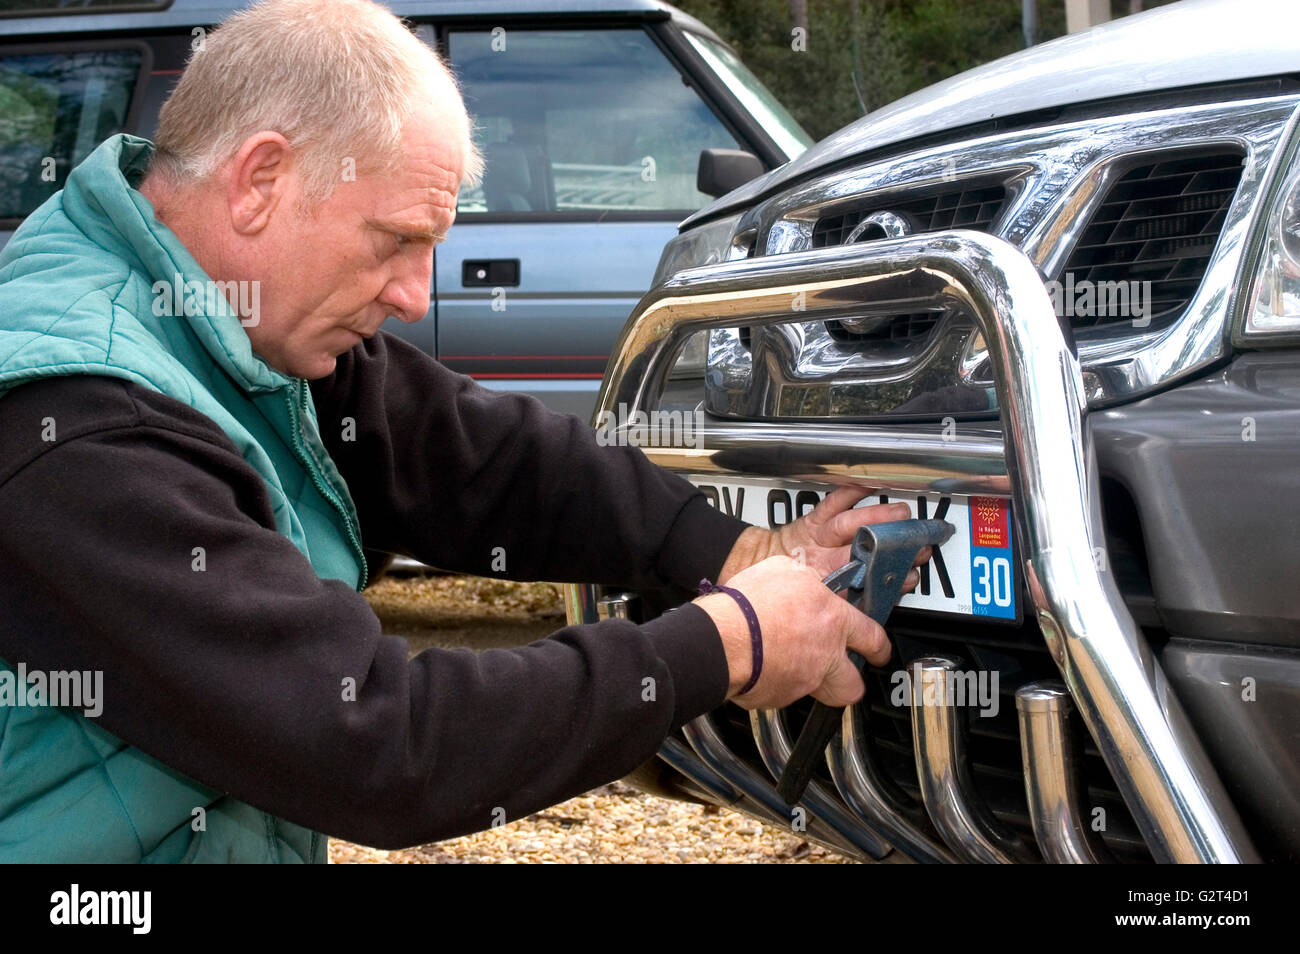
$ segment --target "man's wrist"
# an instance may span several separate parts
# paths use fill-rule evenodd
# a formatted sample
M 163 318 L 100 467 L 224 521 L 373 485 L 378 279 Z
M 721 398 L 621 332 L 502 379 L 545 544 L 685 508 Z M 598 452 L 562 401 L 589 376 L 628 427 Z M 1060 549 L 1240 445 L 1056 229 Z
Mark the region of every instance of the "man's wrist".
M 717 583 L 723 584 L 736 574 L 770 555 L 770 549 L 773 538 L 772 531 L 752 526 L 745 529 L 737 539 L 717 576 Z
M 752 672 L 753 652 L 748 622 L 736 601 L 725 593 L 716 592 L 698 598 L 692 601 L 710 616 L 718 632 L 727 661 L 729 671 L 727 696 L 728 700 L 738 694 L 748 681 Z

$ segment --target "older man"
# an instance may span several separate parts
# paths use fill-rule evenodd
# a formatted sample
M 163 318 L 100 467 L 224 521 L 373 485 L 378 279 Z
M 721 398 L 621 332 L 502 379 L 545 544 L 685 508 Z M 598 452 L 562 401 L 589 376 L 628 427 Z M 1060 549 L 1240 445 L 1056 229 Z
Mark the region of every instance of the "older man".
M 102 715 L 51 706 L 0 707 L 0 860 L 324 860 L 324 832 L 384 847 L 444 838 L 525 814 L 623 774 L 653 754 L 669 730 L 731 697 L 748 706 L 782 705 L 808 693 L 841 705 L 863 693 L 845 645 L 881 661 L 889 652 L 882 630 L 821 586 L 818 576 L 843 561 L 857 525 L 904 515 L 889 507 L 849 511 L 861 492 L 843 491 L 779 534 L 744 527 L 631 448 L 599 448 L 588 428 L 525 397 L 490 393 L 378 330 L 388 315 L 415 322 L 426 312 L 433 248 L 452 225 L 459 183 L 480 170 L 464 108 L 447 69 L 388 12 L 363 0 L 271 0 L 227 21 L 195 56 L 162 114 L 156 145 L 126 135 L 109 140 L 71 174 L 64 190 L 31 215 L 0 256 L 0 603 L 0 656 L 10 669 L 103 672 Z M 368 577 L 362 545 L 469 572 L 492 573 L 493 554 L 505 553 L 509 577 L 694 584 L 703 576 L 728 582 L 737 594 L 713 593 L 643 626 L 617 620 L 566 629 L 524 649 L 480 653 L 427 651 L 408 661 L 405 642 L 383 635 L 360 590 Z

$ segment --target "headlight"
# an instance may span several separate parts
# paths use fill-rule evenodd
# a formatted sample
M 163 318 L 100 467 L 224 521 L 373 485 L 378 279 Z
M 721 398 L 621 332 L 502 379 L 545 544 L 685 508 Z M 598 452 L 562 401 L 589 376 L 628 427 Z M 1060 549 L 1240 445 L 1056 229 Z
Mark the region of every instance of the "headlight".
M 735 234 L 742 216 L 738 214 L 704 224 L 674 238 L 666 245 L 653 278 L 652 287 L 656 287 L 681 270 L 747 257 L 756 236 Z M 674 378 L 703 376 L 707 360 L 708 332 L 698 332 L 688 340 L 671 373 Z
M 740 254 L 736 254 L 736 247 L 733 243 L 741 216 L 737 214 L 703 224 L 673 238 L 665 247 L 656 270 L 651 287 L 656 287 L 681 270 L 728 261 L 738 257 L 743 258 L 748 254 L 748 247 Z
M 1300 127 L 1294 119 L 1290 139 L 1280 158 L 1267 202 L 1268 211 L 1264 229 L 1256 234 L 1245 258 L 1248 280 L 1244 285 L 1246 296 L 1234 335 L 1234 344 L 1247 347 L 1274 344 L 1293 344 L 1300 339 L 1300 160 Z

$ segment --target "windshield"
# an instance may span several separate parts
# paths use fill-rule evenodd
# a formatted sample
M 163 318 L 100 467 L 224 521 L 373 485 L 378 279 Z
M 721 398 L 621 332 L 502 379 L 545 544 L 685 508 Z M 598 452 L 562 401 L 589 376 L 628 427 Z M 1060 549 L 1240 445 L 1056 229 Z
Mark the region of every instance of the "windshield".
M 780 102 L 734 54 L 731 50 L 719 43 L 686 30 L 685 36 L 729 89 L 790 159 L 796 158 L 812 144 L 812 140 Z

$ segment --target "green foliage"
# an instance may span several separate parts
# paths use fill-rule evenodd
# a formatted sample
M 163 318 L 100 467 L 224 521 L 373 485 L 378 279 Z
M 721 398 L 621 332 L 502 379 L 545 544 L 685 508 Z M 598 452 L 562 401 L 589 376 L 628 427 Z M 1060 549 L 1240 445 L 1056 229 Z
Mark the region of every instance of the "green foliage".
M 675 5 L 706 23 L 728 42 L 762 81 L 779 97 L 815 139 L 820 139 L 863 114 L 910 93 L 968 69 L 1023 48 L 1020 0 L 809 0 L 806 52 L 792 49 L 792 4 L 786 0 L 679 0 Z M 1059 0 L 1037 0 L 1039 42 L 1065 33 L 1064 4 Z

